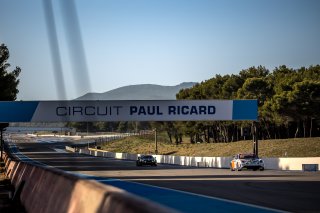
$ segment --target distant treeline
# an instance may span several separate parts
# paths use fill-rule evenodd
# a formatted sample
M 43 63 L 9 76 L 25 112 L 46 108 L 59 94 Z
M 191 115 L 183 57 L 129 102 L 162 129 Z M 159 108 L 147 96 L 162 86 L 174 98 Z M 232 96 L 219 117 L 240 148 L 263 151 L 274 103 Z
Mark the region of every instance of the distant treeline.
M 258 99 L 259 115 L 258 127 L 259 131 L 259 139 L 271 139 L 305 137 L 320 137 L 320 65 L 311 66 L 307 68 L 303 67 L 296 69 L 289 68 L 284 65 L 276 68 L 271 72 L 263 66 L 253 67 L 240 71 L 238 75 L 217 75 L 210 79 L 195 85 L 191 88 L 181 90 L 176 96 L 177 99 L 188 99 L 192 100 L 211 99 Z M 188 136 L 191 143 L 200 142 L 229 142 L 252 138 L 251 130 L 252 122 L 211 121 L 213 122 L 107 122 L 90 123 L 90 129 L 112 131 L 136 131 L 140 129 L 155 128 L 166 131 L 171 142 L 181 143 L 183 136 Z M 82 124 L 78 124 L 78 129 Z M 85 129 L 89 129 L 87 125 Z

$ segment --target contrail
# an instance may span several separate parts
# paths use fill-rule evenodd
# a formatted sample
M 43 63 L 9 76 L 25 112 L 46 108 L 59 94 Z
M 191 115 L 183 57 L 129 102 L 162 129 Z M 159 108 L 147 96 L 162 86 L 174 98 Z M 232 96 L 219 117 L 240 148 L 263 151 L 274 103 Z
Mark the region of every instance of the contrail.
M 54 17 L 53 9 L 51 0 L 43 0 L 44 13 L 46 21 L 47 30 L 49 41 L 53 66 L 54 70 L 54 74 L 57 92 L 58 92 L 58 98 L 64 100 L 66 99 L 66 92 L 62 69 L 60 52 L 58 42 L 57 34 Z
M 86 60 L 80 29 L 76 8 L 74 0 L 61 0 L 60 3 L 62 12 L 64 27 L 66 34 L 70 58 L 76 87 L 76 90 L 82 95 L 86 93 L 91 91 L 91 87 L 90 82 Z

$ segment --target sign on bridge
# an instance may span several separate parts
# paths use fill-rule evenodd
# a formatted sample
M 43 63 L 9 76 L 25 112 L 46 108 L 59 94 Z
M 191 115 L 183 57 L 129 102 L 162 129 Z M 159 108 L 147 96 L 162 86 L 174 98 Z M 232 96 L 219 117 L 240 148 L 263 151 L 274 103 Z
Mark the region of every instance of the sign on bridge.
M 258 112 L 257 100 L 166 100 L 161 100 L 155 101 L 150 101 L 24 101 L 0 102 L 0 122 L 60 122 L 101 121 L 196 121 L 229 120 L 257 120 Z

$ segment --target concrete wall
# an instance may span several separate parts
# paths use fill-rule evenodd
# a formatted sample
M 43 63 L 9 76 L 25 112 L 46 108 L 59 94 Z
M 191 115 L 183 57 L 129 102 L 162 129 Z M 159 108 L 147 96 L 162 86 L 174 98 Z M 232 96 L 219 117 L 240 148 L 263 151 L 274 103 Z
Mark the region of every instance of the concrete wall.
M 232 157 L 195 157 L 183 156 L 161 155 L 152 155 L 156 157 L 158 163 L 171 164 L 190 166 L 212 167 L 217 168 L 229 168 Z M 315 164 L 319 166 L 317 166 L 318 172 L 320 165 L 320 157 L 306 157 L 304 158 L 262 158 L 265 163 L 265 169 L 282 170 L 302 170 L 304 164 Z M 107 157 L 119 159 L 136 160 L 140 154 L 119 153 L 115 153 L 102 150 L 90 149 L 91 150 L 84 149 L 80 149 L 79 152 L 83 154 L 93 155 L 94 156 Z
M 176 212 L 173 210 L 136 196 L 116 187 L 110 186 L 91 180 L 86 180 L 72 174 L 66 173 L 61 170 L 33 165 L 29 163 L 21 162 L 11 159 L 5 153 L 6 174 L 11 180 L 14 186 L 21 203 L 25 208 L 26 212 L 33 213 L 55 213 L 59 212 L 78 213 L 87 213 L 91 212 L 100 213 L 124 213 L 157 212 L 161 213 L 168 212 Z
M 320 158 L 320 157 L 308 157 L 300 158 L 296 157 L 298 158 L 266 158 L 262 160 L 264 160 L 266 165 L 265 165 L 267 169 L 286 170 L 302 170 L 303 166 L 303 164 L 314 164 L 318 165 L 318 170 L 319 172 Z

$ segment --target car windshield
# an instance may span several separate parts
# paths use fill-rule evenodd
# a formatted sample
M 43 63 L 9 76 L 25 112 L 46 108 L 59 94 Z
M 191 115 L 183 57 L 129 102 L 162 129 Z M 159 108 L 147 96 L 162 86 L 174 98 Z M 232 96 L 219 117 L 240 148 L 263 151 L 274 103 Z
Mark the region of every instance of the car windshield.
M 142 159 L 147 160 L 153 160 L 153 156 L 142 156 Z
M 239 154 L 239 159 L 256 159 L 257 158 L 256 155 L 252 154 Z

